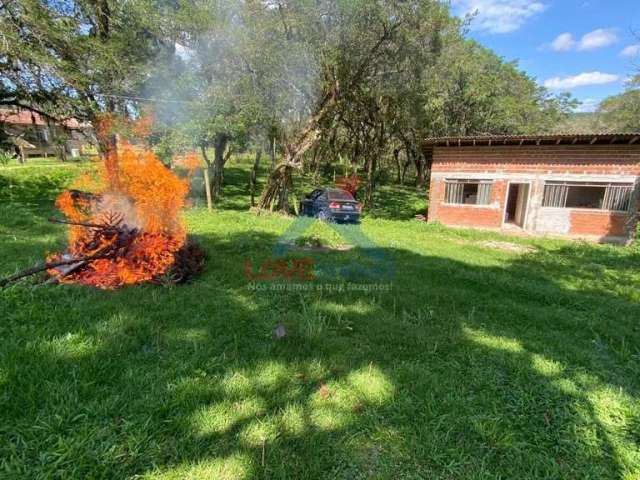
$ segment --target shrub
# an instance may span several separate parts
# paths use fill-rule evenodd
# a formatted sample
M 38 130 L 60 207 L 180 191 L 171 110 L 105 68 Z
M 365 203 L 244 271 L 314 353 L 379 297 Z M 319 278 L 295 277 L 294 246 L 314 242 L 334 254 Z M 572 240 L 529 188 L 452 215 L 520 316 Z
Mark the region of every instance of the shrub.
M 5 150 L 1 150 L 0 148 L 0 165 L 6 166 L 7 165 L 12 161 L 17 159 L 17 155 L 15 153 Z

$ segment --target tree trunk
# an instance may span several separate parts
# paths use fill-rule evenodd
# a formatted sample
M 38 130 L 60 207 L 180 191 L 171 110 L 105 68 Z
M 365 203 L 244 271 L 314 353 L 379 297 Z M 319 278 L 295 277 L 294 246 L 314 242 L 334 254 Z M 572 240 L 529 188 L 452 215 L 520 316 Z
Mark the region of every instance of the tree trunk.
M 400 183 L 403 187 L 404 186 L 406 177 L 406 173 L 409 166 L 410 166 L 411 162 L 410 157 L 409 159 L 408 155 L 402 167 L 401 179 Z
M 313 177 L 314 182 L 317 182 L 319 178 L 320 166 L 321 162 L 320 147 L 316 146 L 313 151 L 313 155 L 311 165 L 312 165 Z
M 211 183 L 209 173 L 211 166 L 208 156 L 206 152 L 206 147 L 202 144 L 201 149 L 205 165 L 203 168 L 203 175 L 205 192 L 207 204 L 207 209 L 212 211 L 213 204 L 211 188 Z
M 402 184 L 402 180 L 401 169 L 402 169 L 400 159 L 400 149 L 396 148 L 393 150 L 393 154 L 396 166 L 397 176 L 397 182 L 398 184 Z
M 373 205 L 373 195 L 375 187 L 375 178 L 376 168 L 377 164 L 375 156 L 370 154 L 367 159 L 366 167 L 367 179 L 367 183 L 365 199 L 365 205 L 370 209 Z
M 249 186 L 250 190 L 251 206 L 254 207 L 255 205 L 255 194 L 257 182 L 257 176 L 262 152 L 259 148 L 256 153 L 256 157 L 251 171 L 250 176 Z
M 421 153 L 414 150 L 412 153 L 413 154 L 414 162 L 416 169 L 416 187 L 421 188 L 425 185 L 425 161 L 424 157 Z
M 221 194 L 223 179 L 223 172 L 225 161 L 225 152 L 228 142 L 228 138 L 225 134 L 221 134 L 216 137 L 214 144 L 214 152 L 215 152 L 213 168 L 212 189 L 213 202 L 217 201 Z
M 315 163 L 313 177 L 315 183 L 319 182 L 320 178 L 321 160 L 321 156 L 318 156 Z
M 121 187 L 120 181 L 119 156 L 117 148 L 117 138 L 115 134 L 109 133 L 102 135 L 97 135 L 98 143 L 98 150 L 99 156 L 105 167 L 109 180 L 111 186 L 117 191 L 119 191 Z
M 270 152 L 271 158 L 271 168 L 274 169 L 276 165 L 276 139 L 274 135 L 271 140 Z
M 207 207 L 208 210 L 212 210 L 213 203 L 212 200 L 211 185 L 209 175 L 209 168 L 211 168 L 207 165 L 203 167 L 203 181 L 204 183 Z
M 404 185 L 406 178 L 406 174 L 408 167 L 416 162 L 415 155 L 415 151 L 414 151 L 410 142 L 407 138 L 403 140 L 405 153 L 406 156 L 404 166 L 403 164 L 402 180 L 401 184 Z
M 116 153 L 117 151 L 117 138 L 115 134 L 110 133 L 105 135 L 97 135 L 98 151 L 99 156 L 102 161 L 106 161 L 109 154 Z
M 416 179 L 416 188 L 420 188 L 424 187 L 425 181 L 425 174 L 423 162 L 419 158 L 416 163 L 417 174 Z
M 420 187 L 423 188 L 430 178 L 433 159 L 432 151 L 425 152 L 421 149 L 421 156 L 424 160 L 423 182 Z
M 279 211 L 288 212 L 289 205 L 288 202 L 288 195 L 292 182 L 292 172 L 294 167 L 292 165 L 281 163 L 270 174 L 267 184 L 258 204 L 259 208 L 271 211 L 277 210 Z
M 59 145 L 57 149 L 57 155 L 59 159 L 63 162 L 66 162 L 67 160 L 67 156 L 66 147 L 63 143 L 63 145 Z
M 116 190 L 120 190 L 120 173 L 117 146 L 118 148 L 118 139 L 114 131 L 115 115 L 115 106 L 112 99 L 105 100 L 106 108 L 106 113 L 93 112 L 90 116 L 89 121 L 94 125 L 99 157 L 104 165 L 111 187 Z

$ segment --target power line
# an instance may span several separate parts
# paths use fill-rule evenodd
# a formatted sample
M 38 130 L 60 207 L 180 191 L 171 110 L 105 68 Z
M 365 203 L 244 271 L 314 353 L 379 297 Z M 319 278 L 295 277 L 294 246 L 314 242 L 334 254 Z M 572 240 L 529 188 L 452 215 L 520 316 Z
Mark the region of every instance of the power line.
M 124 99 L 128 100 L 141 101 L 153 102 L 158 103 L 178 103 L 187 104 L 196 103 L 196 100 L 188 100 L 166 99 L 152 98 L 144 97 L 132 96 L 109 94 L 96 94 L 96 96 L 111 98 Z

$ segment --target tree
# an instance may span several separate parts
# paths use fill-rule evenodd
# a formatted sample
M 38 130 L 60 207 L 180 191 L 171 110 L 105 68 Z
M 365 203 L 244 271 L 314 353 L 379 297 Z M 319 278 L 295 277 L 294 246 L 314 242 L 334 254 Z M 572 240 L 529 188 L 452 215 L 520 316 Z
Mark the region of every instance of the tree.
M 575 104 L 565 95 L 554 97 L 518 68 L 515 62 L 505 62 L 491 51 L 471 40 L 461 40 L 447 44 L 439 62 L 430 69 L 431 81 L 427 83 L 425 91 L 428 128 L 433 135 L 512 134 L 541 133 L 547 131 L 566 115 Z
M 304 122 L 299 122 L 284 147 L 283 161 L 272 173 L 260 203 L 261 208 L 287 209 L 287 190 L 291 182 L 291 171 L 301 167 L 304 154 L 325 138 L 339 139 L 338 129 L 356 134 L 361 138 L 349 145 L 343 144 L 352 153 L 361 154 L 363 145 L 369 145 L 374 130 L 378 145 L 384 145 L 386 136 L 378 121 L 372 123 L 372 116 L 378 115 L 380 106 L 385 102 L 373 94 L 389 69 L 397 65 L 397 59 L 401 53 L 404 39 L 402 29 L 405 24 L 422 26 L 414 21 L 416 13 L 425 12 L 425 16 L 438 11 L 446 12 L 439 3 L 428 1 L 388 2 L 348 1 L 320 1 L 302 6 L 281 2 L 275 2 L 282 19 L 282 35 L 289 42 L 299 42 L 314 61 L 316 77 L 316 89 L 312 92 L 309 112 Z M 375 168 L 375 160 L 370 153 L 367 157 L 371 181 Z M 439 25 L 427 22 L 428 30 L 438 29 Z M 328 145 L 333 150 L 336 145 Z
M 640 75 L 628 85 L 629 86 L 626 91 L 621 94 L 609 97 L 602 101 L 598 110 L 599 120 L 607 131 L 619 132 L 623 133 L 628 132 L 636 132 L 640 131 Z
M 397 150 L 397 133 L 407 140 L 412 134 L 407 128 L 411 120 L 407 117 L 420 108 L 420 101 L 412 102 L 408 99 L 416 100 L 418 96 L 417 86 L 426 66 L 439 55 L 441 37 L 447 35 L 450 30 L 456 31 L 456 22 L 450 18 L 446 9 L 433 2 L 407 2 L 382 9 L 378 14 L 381 18 L 387 17 L 399 20 L 393 33 L 368 68 L 368 73 L 356 87 L 342 93 L 334 120 L 329 126 L 329 132 L 323 136 L 322 149 L 337 157 L 345 156 L 350 158 L 353 166 L 364 170 L 366 177 L 365 203 L 370 205 L 373 200 L 373 193 L 384 159 L 391 156 L 393 149 Z M 367 22 L 355 25 L 352 43 L 357 44 L 363 34 L 361 29 L 368 29 Z M 343 58 L 340 62 L 347 66 L 353 59 Z
M 4 41 L 0 43 L 0 65 L 4 80 L 0 89 L 0 104 L 32 109 L 50 118 L 72 117 L 96 123 L 104 113 L 128 116 L 135 112 L 137 103 L 131 100 L 141 94 L 156 62 L 174 54 L 174 33 L 168 20 L 172 2 L 147 0 L 124 2 L 112 0 L 69 0 L 58 2 L 44 2 L 36 0 L 0 3 L 0 19 Z M 111 147 L 112 137 L 99 137 L 99 149 L 103 154 Z
M 177 23 L 180 30 L 180 45 L 184 52 L 180 61 L 168 66 L 166 71 L 157 79 L 152 90 L 154 97 L 171 97 L 179 102 L 156 105 L 156 111 L 167 136 L 171 136 L 174 131 L 181 131 L 180 138 L 190 137 L 192 146 L 200 151 L 206 164 L 205 185 L 209 207 L 222 193 L 224 167 L 233 149 L 242 150 L 253 138 L 266 136 L 274 117 L 272 93 L 276 90 L 267 87 L 270 68 L 265 61 L 265 47 L 256 37 L 257 27 L 252 13 L 265 8 L 258 3 L 222 0 L 215 2 L 195 2 L 182 5 Z M 208 152 L 213 148 L 213 158 Z

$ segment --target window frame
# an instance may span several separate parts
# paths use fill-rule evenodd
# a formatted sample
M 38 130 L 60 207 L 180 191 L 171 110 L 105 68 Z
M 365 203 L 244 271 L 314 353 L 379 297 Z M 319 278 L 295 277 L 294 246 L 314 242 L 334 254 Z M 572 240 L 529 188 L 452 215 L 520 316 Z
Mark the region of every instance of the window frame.
M 612 182 L 584 181 L 584 182 L 568 180 L 545 180 L 544 182 L 541 206 L 543 208 L 570 210 L 622 213 L 629 213 L 632 207 L 633 199 L 634 184 L 627 182 Z M 567 201 L 569 194 L 569 188 L 572 187 L 582 187 L 605 188 L 602 208 L 566 206 Z M 625 201 L 627 205 L 625 209 L 621 209 L 605 208 L 605 204 L 609 200 L 608 196 L 611 195 L 610 190 L 613 188 L 628 190 L 628 197 Z M 547 198 L 547 187 L 561 187 L 557 193 L 554 194 L 557 201 L 559 194 L 564 205 L 560 206 L 550 205 L 544 205 Z M 564 191 L 561 190 L 564 186 Z
M 476 207 L 482 207 L 486 208 L 492 205 L 492 199 L 493 187 L 495 180 L 483 178 L 484 179 L 474 179 L 464 178 L 460 179 L 452 178 L 445 178 L 444 182 L 445 184 L 444 199 L 443 204 L 449 206 Z M 464 195 L 464 185 L 469 184 L 478 185 L 477 201 L 479 199 L 481 194 L 480 190 L 482 186 L 488 187 L 487 191 L 482 195 L 486 196 L 486 202 L 481 203 L 475 202 L 477 203 L 452 202 L 448 201 L 451 195 L 448 192 L 450 185 L 462 185 L 462 189 L 461 194 Z

